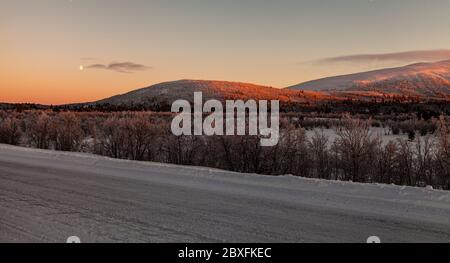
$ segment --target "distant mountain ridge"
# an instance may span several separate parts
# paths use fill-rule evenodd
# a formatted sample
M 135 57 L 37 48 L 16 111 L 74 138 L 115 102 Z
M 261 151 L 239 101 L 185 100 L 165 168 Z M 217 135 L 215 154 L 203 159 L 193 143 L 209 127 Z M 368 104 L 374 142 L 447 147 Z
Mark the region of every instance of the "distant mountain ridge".
M 324 95 L 320 92 L 298 91 L 284 89 L 280 89 L 271 87 L 239 82 L 220 81 L 204 80 L 180 80 L 176 81 L 161 83 L 133 91 L 94 102 L 96 104 L 127 105 L 145 104 L 162 102 L 171 103 L 176 100 L 183 99 L 193 102 L 194 92 L 203 92 L 203 100 L 216 99 L 221 101 L 229 99 L 236 99 L 247 100 L 251 99 L 260 100 L 275 100 L 299 102 L 303 102 L 312 99 L 322 99 Z
M 376 92 L 386 94 L 392 94 L 413 96 L 436 97 L 445 97 L 450 95 L 450 60 L 431 63 L 418 63 L 401 67 L 384 69 L 346 75 L 325 78 L 306 82 L 286 88 L 292 90 L 302 90 L 323 91 L 337 93 L 346 91 L 355 92 Z
M 299 103 L 312 103 L 322 101 L 342 100 L 349 99 L 364 100 L 382 97 L 385 98 L 401 96 L 431 98 L 450 98 L 450 60 L 433 63 L 419 63 L 401 67 L 384 69 L 321 79 L 307 82 L 282 89 L 267 86 L 238 82 L 207 80 L 191 80 L 187 79 L 160 83 L 154 85 L 86 104 L 80 105 L 108 105 L 126 107 L 141 105 L 156 108 L 161 104 L 165 110 L 175 101 L 181 99 L 193 102 L 195 92 L 203 92 L 203 100 L 215 99 L 221 101 L 230 99 L 235 100 L 278 100 L 282 102 Z

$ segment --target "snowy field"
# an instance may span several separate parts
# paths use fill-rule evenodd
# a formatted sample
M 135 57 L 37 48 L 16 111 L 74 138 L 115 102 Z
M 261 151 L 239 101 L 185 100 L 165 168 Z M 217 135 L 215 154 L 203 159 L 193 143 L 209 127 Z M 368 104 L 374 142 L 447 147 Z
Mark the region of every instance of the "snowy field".
M 64 242 L 70 236 L 79 236 L 83 242 L 364 242 L 370 236 L 379 236 L 383 242 L 450 242 L 450 192 L 408 187 L 314 180 L 287 176 L 276 177 L 234 173 L 212 169 L 118 160 L 86 154 L 47 151 L 0 145 L 0 242 Z
M 381 141 L 384 146 L 390 142 L 396 142 L 400 139 L 408 139 L 408 136 L 405 134 L 400 134 L 396 135 L 392 134 L 392 133 L 389 128 L 374 127 L 370 127 L 370 134 L 373 138 L 377 137 L 381 138 Z M 336 129 L 323 129 L 315 128 L 317 129 L 310 130 L 306 130 L 306 136 L 311 139 L 314 135 L 316 131 L 322 134 L 323 133 L 328 139 L 329 144 L 331 144 L 339 138 L 335 130 Z

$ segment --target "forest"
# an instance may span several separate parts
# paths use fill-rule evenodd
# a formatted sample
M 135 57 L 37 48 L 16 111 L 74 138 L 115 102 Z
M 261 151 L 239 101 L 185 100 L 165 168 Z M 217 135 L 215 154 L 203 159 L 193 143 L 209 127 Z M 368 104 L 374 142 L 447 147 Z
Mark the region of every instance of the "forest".
M 329 115 L 296 113 L 282 114 L 280 122 L 280 142 L 274 147 L 260 147 L 258 136 L 175 136 L 171 133 L 170 124 L 173 117 L 173 113 L 137 112 L 81 112 L 42 110 L 0 110 L 0 143 L 60 151 L 78 151 L 96 154 L 114 158 L 209 167 L 239 172 L 272 175 L 290 175 L 331 180 L 340 180 L 367 183 L 377 183 L 416 186 L 450 190 L 450 122 L 447 117 L 441 116 L 424 119 L 414 114 L 372 117 L 367 115 L 333 114 Z M 373 133 L 374 127 L 384 127 L 386 133 L 403 135 L 393 140 L 386 141 L 383 135 Z M 329 136 L 324 130 L 332 130 L 336 136 Z

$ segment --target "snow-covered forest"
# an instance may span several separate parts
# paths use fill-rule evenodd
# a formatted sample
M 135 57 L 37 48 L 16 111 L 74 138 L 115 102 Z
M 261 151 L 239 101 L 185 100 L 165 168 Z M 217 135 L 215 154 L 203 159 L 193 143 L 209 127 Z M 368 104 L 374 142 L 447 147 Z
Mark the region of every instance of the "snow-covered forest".
M 281 137 L 278 145 L 273 147 L 261 147 L 257 136 L 188 136 L 176 137 L 170 132 L 171 113 L 129 112 L 104 113 L 96 112 L 59 112 L 34 110 L 32 111 L 0 111 L 0 143 L 44 149 L 87 152 L 116 158 L 218 168 L 238 172 L 274 175 L 292 175 L 312 178 L 417 186 L 431 186 L 438 189 L 450 190 L 450 122 L 443 117 L 431 121 L 433 128 L 426 123 L 402 136 L 389 137 L 373 132 L 374 127 L 387 124 L 386 131 L 392 134 L 398 134 L 399 123 L 379 123 L 375 121 L 342 115 L 339 119 L 328 120 L 324 119 L 299 122 L 296 118 L 284 116 L 281 121 Z M 328 126 L 333 132 L 333 136 L 318 127 L 312 127 L 318 124 Z

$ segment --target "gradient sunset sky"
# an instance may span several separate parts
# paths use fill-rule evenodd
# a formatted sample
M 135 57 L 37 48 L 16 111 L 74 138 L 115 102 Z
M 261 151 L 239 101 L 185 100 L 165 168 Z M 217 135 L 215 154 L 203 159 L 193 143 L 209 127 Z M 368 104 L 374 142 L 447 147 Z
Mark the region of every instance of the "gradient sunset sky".
M 409 64 L 414 62 L 450 59 L 450 0 L 289 0 L 104 0 L 0 0 L 0 102 L 30 102 L 52 104 L 92 101 L 161 82 L 182 79 L 205 79 L 237 81 L 283 87 L 322 77 Z

